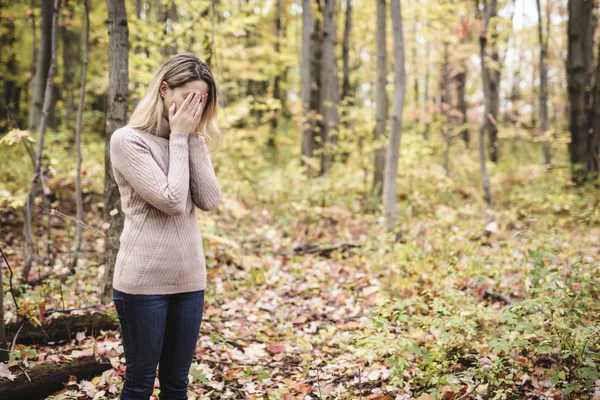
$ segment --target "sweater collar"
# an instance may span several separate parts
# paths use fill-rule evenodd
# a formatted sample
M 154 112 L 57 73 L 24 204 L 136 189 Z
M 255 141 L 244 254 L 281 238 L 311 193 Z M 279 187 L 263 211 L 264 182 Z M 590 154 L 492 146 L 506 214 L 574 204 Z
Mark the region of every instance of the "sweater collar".
M 163 116 L 162 117 L 157 129 L 155 130 L 151 130 L 151 131 L 154 135 L 168 139 L 170 135 L 170 125 L 168 119 Z

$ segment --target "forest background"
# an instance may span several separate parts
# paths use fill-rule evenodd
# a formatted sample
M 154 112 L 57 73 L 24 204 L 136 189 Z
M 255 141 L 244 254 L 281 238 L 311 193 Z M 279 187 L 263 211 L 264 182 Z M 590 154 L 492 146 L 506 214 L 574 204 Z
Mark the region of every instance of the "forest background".
M 111 296 L 112 272 L 123 218 L 106 148 L 113 131 L 124 124 L 160 64 L 171 55 L 190 50 L 209 64 L 219 85 L 219 124 L 223 149 L 210 155 L 224 196 L 211 213 L 198 212 L 209 274 L 204 318 L 190 375 L 190 398 L 295 399 L 514 399 L 600 399 L 600 302 L 598 157 L 600 144 L 600 83 L 598 3 L 591 0 L 210 0 L 4 1 L 0 1 L 0 239 L 2 276 L 0 318 L 0 397 L 14 399 L 114 399 L 119 393 L 124 374 L 123 348 Z

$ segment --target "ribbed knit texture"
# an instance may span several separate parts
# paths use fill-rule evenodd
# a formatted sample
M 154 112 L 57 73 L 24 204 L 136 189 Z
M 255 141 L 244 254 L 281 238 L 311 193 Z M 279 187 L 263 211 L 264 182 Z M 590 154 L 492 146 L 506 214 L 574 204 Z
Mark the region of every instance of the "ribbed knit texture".
M 194 205 L 207 212 L 216 207 L 221 195 L 221 191 L 213 169 L 205 140 L 201 135 L 170 132 L 168 120 L 164 116 L 156 133 L 125 126 L 116 130 L 110 139 L 110 153 L 113 171 L 121 198 L 121 205 L 125 218 L 114 272 L 113 287 L 122 292 L 133 294 L 170 294 L 206 289 L 206 266 L 201 234 Z

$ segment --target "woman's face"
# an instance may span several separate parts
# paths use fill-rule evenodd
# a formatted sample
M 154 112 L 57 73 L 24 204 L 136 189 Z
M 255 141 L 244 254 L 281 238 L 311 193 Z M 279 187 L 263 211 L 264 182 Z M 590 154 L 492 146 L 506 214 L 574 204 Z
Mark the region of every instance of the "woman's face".
M 161 96 L 163 96 L 163 116 L 168 119 L 168 110 L 174 101 L 176 105 L 176 112 L 191 91 L 201 95 L 208 92 L 209 87 L 206 81 L 202 80 L 194 80 L 188 82 L 181 86 L 171 89 L 168 87 L 167 83 L 163 81 L 160 88 Z M 206 101 L 208 101 L 207 97 Z

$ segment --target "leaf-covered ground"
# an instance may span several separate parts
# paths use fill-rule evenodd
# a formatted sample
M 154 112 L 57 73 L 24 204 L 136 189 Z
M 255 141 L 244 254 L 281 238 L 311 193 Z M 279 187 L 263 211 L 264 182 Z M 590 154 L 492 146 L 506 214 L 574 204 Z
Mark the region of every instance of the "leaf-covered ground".
M 450 179 L 445 176 L 435 146 L 426 145 L 417 137 L 405 136 L 398 185 L 401 212 L 400 235 L 388 233 L 376 205 L 369 197 L 369 152 L 333 169 L 331 179 L 306 179 L 287 155 L 257 154 L 252 134 L 239 134 L 214 161 L 224 194 L 218 209 L 208 214 L 198 211 L 209 271 L 204 316 L 191 374 L 190 399 L 290 399 L 451 399 L 600 398 L 599 282 L 600 214 L 598 189 L 569 187 L 565 163 L 548 169 L 508 151 L 502 164 L 489 166 L 496 205 L 496 224 L 488 225 L 479 181 L 477 154 L 460 150 L 453 154 Z M 26 292 L 20 298 L 21 312 L 39 318 L 41 309 L 86 307 L 99 304 L 96 289 L 101 269 L 103 247 L 101 214 L 100 175 L 87 176 L 85 255 L 76 272 L 61 283 L 56 278 L 34 288 L 16 288 Z M 119 331 L 77 333 L 70 343 L 45 347 L 16 345 L 9 371 L 46 362 L 62 362 L 94 353 L 109 357 L 114 368 L 89 381 L 72 381 L 51 399 L 115 399 L 125 373 Z M 6 202 L 3 210 L 2 245 L 15 272 L 20 272 L 22 238 L 21 209 Z M 61 275 L 67 262 L 75 226 L 64 215 L 53 215 L 54 235 L 50 248 L 55 265 L 33 270 L 32 277 L 52 270 Z M 69 217 L 75 215 L 71 172 L 58 168 L 49 185 L 56 197 L 52 206 Z M 4 298 L 7 323 L 18 319 L 10 295 Z M 46 221 L 40 215 L 35 228 L 43 233 Z M 8 269 L 4 266 L 4 291 L 8 292 Z M 98 160 L 88 163 L 88 170 L 100 170 Z M 73 165 L 66 155 L 62 165 Z

